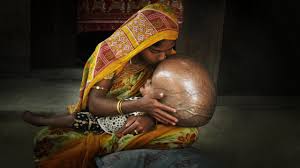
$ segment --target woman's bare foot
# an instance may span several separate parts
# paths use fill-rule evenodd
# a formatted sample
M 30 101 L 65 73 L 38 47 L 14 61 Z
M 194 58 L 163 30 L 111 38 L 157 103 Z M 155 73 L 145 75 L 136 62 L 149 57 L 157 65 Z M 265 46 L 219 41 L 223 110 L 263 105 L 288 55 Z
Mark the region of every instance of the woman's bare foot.
M 33 113 L 29 111 L 25 111 L 24 113 L 23 111 L 22 118 L 25 122 L 26 122 L 31 124 L 35 126 L 45 126 L 44 119 L 45 121 L 45 116 L 38 114 Z

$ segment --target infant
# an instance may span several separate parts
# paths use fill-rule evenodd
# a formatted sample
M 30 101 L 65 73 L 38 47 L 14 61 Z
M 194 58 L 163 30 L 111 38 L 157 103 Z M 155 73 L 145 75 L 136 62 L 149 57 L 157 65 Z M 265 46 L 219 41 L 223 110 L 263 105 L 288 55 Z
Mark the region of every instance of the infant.
M 208 123 L 212 117 L 215 109 L 216 101 L 216 95 L 214 85 L 207 71 L 199 64 L 197 64 L 193 59 L 177 56 L 173 56 L 165 60 L 157 66 L 153 74 L 151 81 L 147 81 L 147 82 L 143 89 L 142 94 L 148 94 L 163 93 L 164 97 L 160 101 L 165 104 L 176 109 L 177 113 L 172 113 L 178 120 L 177 125 L 184 127 L 199 127 Z M 118 131 L 125 123 L 129 115 L 138 115 L 143 114 L 140 112 L 136 112 L 131 114 L 112 117 L 102 117 L 97 119 L 102 129 L 109 133 Z M 130 99 L 136 99 L 135 97 Z
M 212 117 L 215 109 L 216 101 L 216 94 L 214 85 L 207 72 L 204 67 L 196 63 L 196 61 L 189 58 L 182 57 L 174 56 L 160 63 L 155 70 L 154 75 L 153 73 L 151 84 L 147 83 L 145 87 L 149 87 L 150 92 L 164 92 L 164 97 L 160 101 L 165 104 L 176 109 L 177 112 L 171 114 L 179 120 L 177 123 L 178 126 L 189 127 L 199 127 L 204 125 L 208 123 Z
M 207 71 L 199 64 L 195 61 L 189 58 L 176 56 L 173 56 L 161 62 L 156 68 L 150 81 L 149 79 L 141 91 L 142 95 L 149 95 L 153 97 L 159 93 L 163 93 L 164 97 L 160 99 L 161 103 L 165 104 L 176 109 L 176 113 L 170 114 L 178 119 L 177 125 L 184 127 L 200 127 L 208 123 L 212 117 L 215 109 L 216 101 L 216 95 L 214 85 Z M 143 112 L 134 112 L 129 114 L 106 117 L 97 117 L 88 112 L 78 112 L 73 118 L 70 114 L 59 116 L 47 117 L 29 112 L 25 112 L 23 115 L 23 119 L 27 122 L 37 126 L 51 126 L 64 125 L 71 126 L 77 130 L 84 131 L 90 131 L 99 133 L 103 131 L 107 133 L 114 133 L 121 129 L 126 122 L 129 116 L 134 115 L 143 115 Z M 134 97 L 126 100 L 133 100 L 138 99 L 138 97 Z

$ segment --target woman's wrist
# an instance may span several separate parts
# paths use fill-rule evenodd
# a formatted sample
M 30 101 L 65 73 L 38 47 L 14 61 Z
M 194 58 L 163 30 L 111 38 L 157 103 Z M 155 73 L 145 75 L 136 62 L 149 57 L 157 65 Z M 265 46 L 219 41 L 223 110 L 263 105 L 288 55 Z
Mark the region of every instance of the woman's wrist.
M 139 101 L 137 100 L 126 100 L 124 101 L 123 102 L 121 108 L 123 113 L 126 114 L 138 111 L 140 111 Z

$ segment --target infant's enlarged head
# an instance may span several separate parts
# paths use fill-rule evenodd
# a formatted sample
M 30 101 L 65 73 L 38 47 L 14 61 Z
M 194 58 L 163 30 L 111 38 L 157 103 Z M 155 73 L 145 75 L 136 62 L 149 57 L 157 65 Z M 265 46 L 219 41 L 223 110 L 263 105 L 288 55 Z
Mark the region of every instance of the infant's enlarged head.
M 208 123 L 212 117 L 215 109 L 216 101 L 216 94 L 214 85 L 207 72 L 204 67 L 197 63 L 193 60 L 188 58 L 176 56 L 172 56 L 172 58 L 165 60 L 158 65 L 153 75 L 152 80 L 152 88 L 154 92 L 163 92 L 164 96 L 161 100 L 161 102 L 177 109 L 177 112 L 172 114 L 179 119 L 177 126 L 192 127 L 199 127 L 204 125 Z

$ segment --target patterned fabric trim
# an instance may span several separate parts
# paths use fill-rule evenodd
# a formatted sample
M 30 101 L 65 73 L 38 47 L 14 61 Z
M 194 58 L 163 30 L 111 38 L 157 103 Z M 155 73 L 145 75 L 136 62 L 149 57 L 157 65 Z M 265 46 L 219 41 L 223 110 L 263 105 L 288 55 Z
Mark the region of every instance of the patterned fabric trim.
M 154 5 L 150 5 L 146 7 L 138 12 L 108 38 L 102 42 L 98 44 L 94 52 L 87 62 L 84 69 L 80 90 L 80 99 L 75 109 L 71 108 L 75 111 L 81 111 L 86 109 L 88 93 L 93 85 L 101 80 L 106 76 L 123 67 L 131 58 L 135 56 L 144 49 L 161 40 L 176 40 L 178 36 L 178 25 L 176 19 L 169 8 L 161 4 L 156 4 Z
M 108 75 L 103 78 L 103 79 L 110 80 L 114 77 L 115 73 L 112 73 Z

